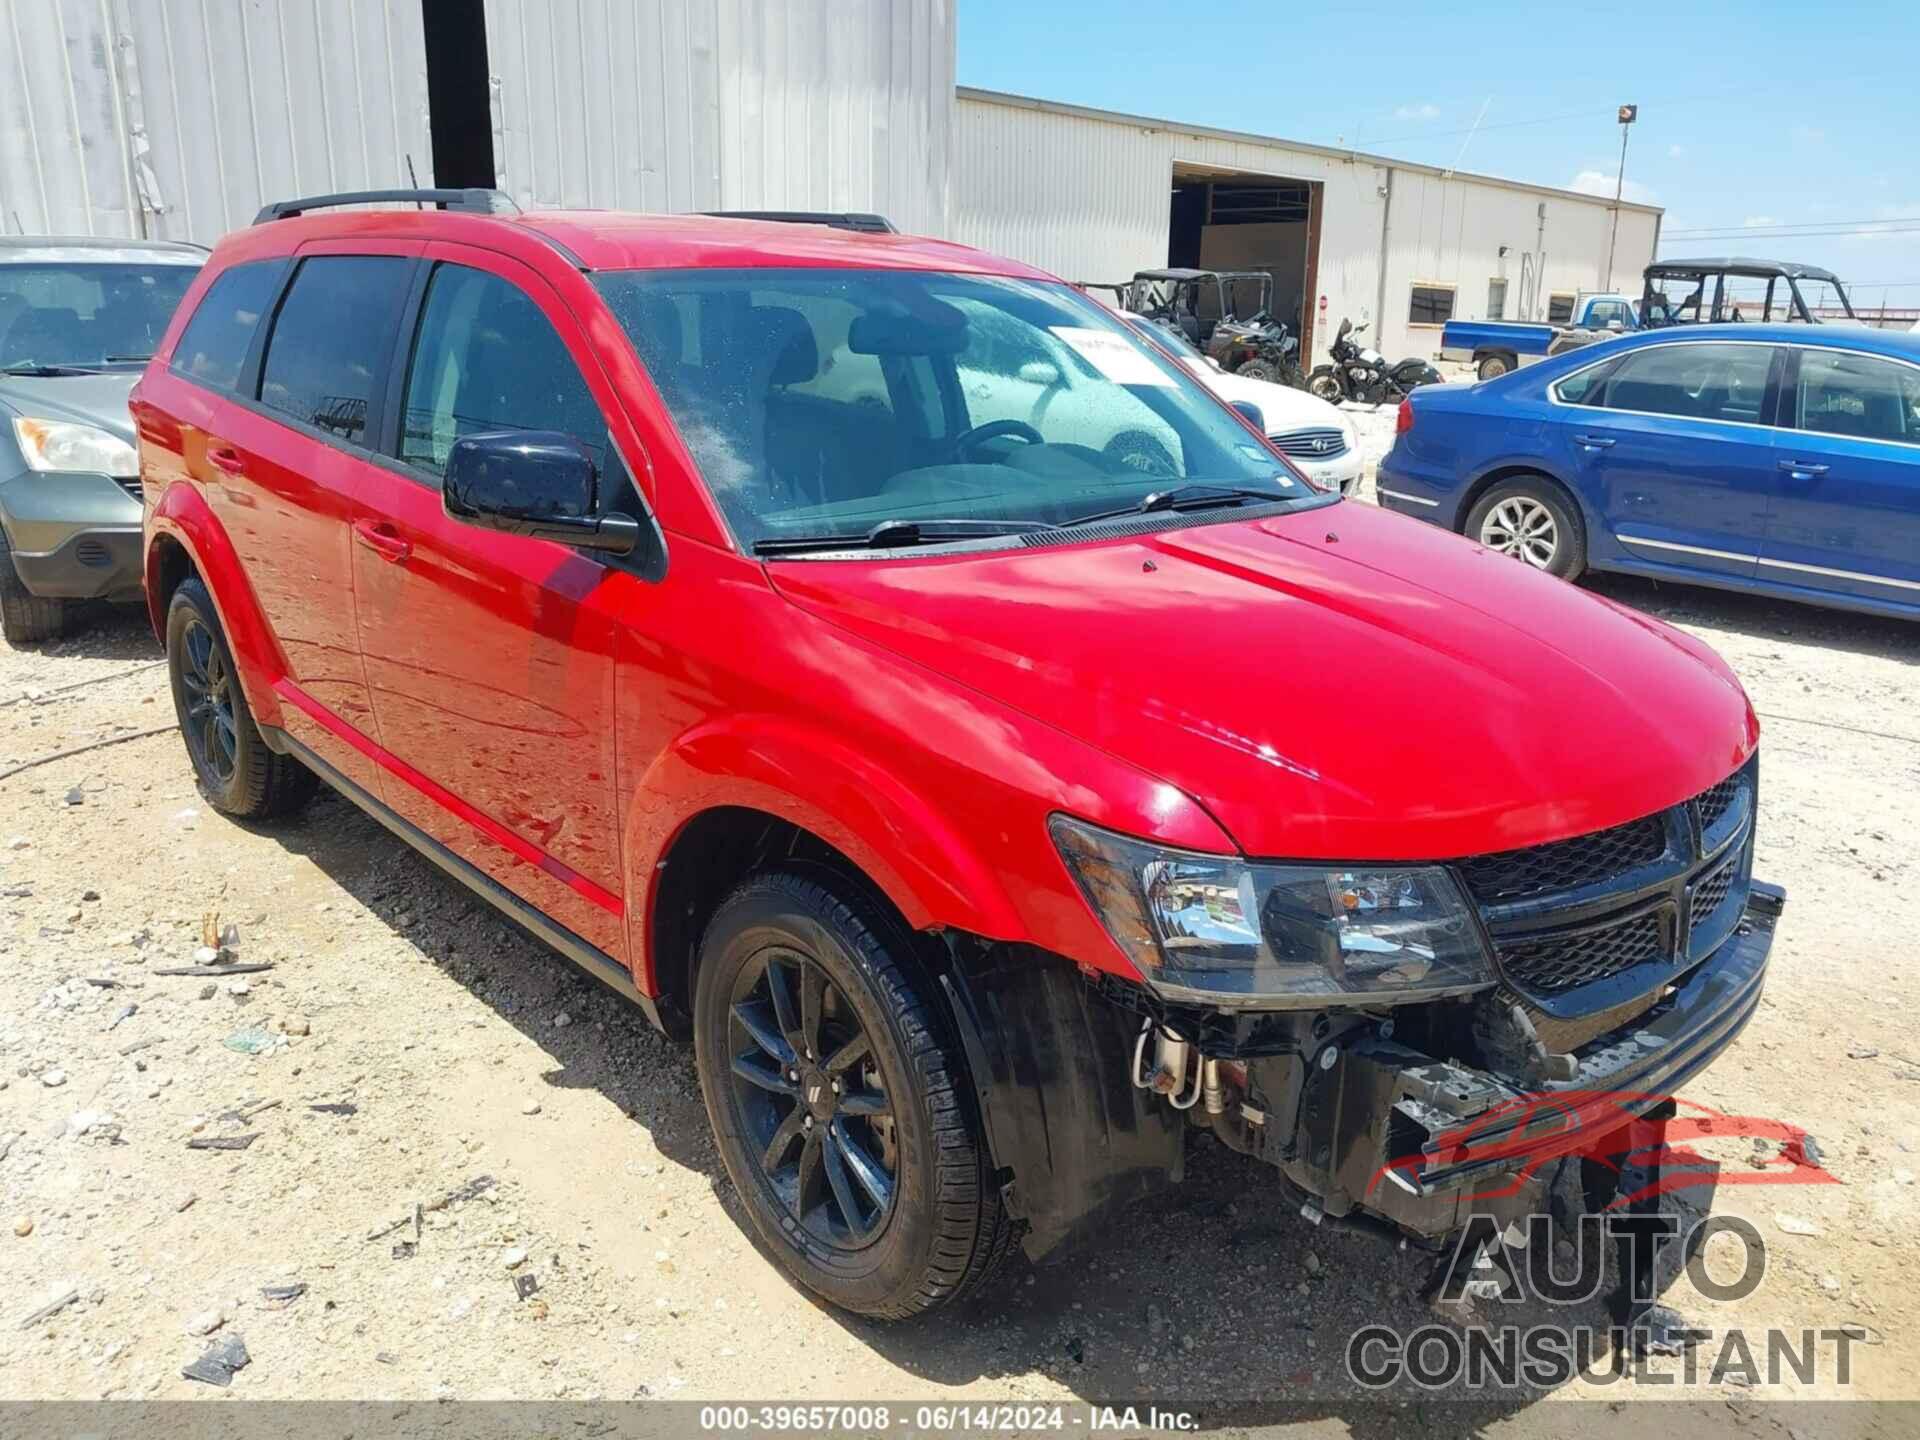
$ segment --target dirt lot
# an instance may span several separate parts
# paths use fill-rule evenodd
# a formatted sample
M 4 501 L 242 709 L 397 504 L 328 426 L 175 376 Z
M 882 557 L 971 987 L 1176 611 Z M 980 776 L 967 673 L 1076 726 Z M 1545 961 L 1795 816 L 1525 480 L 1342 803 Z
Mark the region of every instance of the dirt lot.
M 0 1397 L 215 1396 L 179 1372 L 214 1339 L 239 1333 L 252 1357 L 229 1397 L 1169 1398 L 1204 1406 L 1332 1393 L 1346 1336 L 1365 1319 L 1420 1325 L 1419 1264 L 1367 1241 L 1316 1233 L 1280 1201 L 1259 1168 L 1213 1147 L 1199 1152 L 1184 1190 L 1125 1219 L 1072 1265 L 1036 1275 L 1021 1262 L 989 1296 L 932 1324 L 886 1327 L 837 1317 L 793 1289 L 750 1245 L 706 1130 L 689 1053 L 656 1036 L 621 1001 L 515 930 L 340 799 L 327 798 L 282 831 L 243 829 L 206 808 L 170 731 L 38 766 L 0 783 Z M 1729 1113 L 1792 1120 L 1818 1137 L 1837 1186 L 1721 1188 L 1718 1205 L 1758 1225 L 1772 1261 L 1758 1293 L 1732 1306 L 1681 1293 L 1681 1308 L 1703 1325 L 1863 1325 L 1853 1395 L 1920 1398 L 1915 1227 L 1920 1217 L 1920 996 L 1911 937 L 1920 930 L 1920 628 L 1670 587 L 1604 581 L 1603 592 L 1671 619 L 1721 648 L 1743 676 L 1767 725 L 1758 873 L 1790 888 L 1763 1013 L 1687 1098 Z M 142 619 L 121 613 L 43 652 L 0 651 L 0 769 L 90 742 L 171 724 L 163 670 Z M 209 916 L 237 927 L 237 958 L 273 967 L 218 983 L 155 972 L 192 963 Z M 1513 1398 L 1518 1429 L 1560 1428 L 1550 1411 Z M 1723 1386 L 1716 1397 L 1807 1393 L 1796 1381 L 1776 1391 Z M 248 1149 L 189 1148 L 190 1140 L 250 1136 Z M 1745 1139 L 1723 1157 L 1731 1171 L 1753 1168 Z M 31 1311 L 77 1292 L 71 1304 L 23 1328 Z M 1585 1380 L 1556 1394 L 1626 1396 Z M 291 1301 L 261 1295 L 281 1283 L 309 1287 Z M 1360 413 L 1380 445 L 1392 420 Z

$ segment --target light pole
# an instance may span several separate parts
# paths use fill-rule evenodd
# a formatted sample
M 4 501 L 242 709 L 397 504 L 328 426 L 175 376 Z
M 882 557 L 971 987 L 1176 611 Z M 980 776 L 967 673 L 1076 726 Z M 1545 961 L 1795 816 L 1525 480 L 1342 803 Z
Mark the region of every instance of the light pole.
M 1624 165 L 1630 127 L 1637 117 L 1637 105 L 1619 105 L 1617 114 L 1622 134 L 1622 142 L 1619 166 L 1616 178 L 1616 194 L 1613 208 L 1605 289 L 1611 291 L 1612 287 L 1619 214 L 1624 181 Z

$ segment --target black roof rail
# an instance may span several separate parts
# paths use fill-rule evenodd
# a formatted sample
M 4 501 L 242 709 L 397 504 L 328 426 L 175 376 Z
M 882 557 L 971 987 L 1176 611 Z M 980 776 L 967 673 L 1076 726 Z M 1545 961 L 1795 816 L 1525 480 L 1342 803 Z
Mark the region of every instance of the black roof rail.
M 338 193 L 278 201 L 266 205 L 256 215 L 253 224 L 294 217 L 318 209 L 377 203 L 412 203 L 417 206 L 432 205 L 439 209 L 484 213 L 519 213 L 520 207 L 503 191 L 481 188 L 460 189 L 396 189 Z
M 713 218 L 736 218 L 786 223 L 811 224 L 864 233 L 900 233 L 886 217 L 872 213 L 751 210 L 701 212 Z

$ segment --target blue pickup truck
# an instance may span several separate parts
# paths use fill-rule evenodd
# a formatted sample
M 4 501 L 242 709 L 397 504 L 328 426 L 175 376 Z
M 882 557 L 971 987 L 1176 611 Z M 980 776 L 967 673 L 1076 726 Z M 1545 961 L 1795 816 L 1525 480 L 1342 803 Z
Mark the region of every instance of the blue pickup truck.
M 1591 292 L 1577 295 L 1567 323 L 1453 320 L 1446 323 L 1441 336 L 1441 358 L 1473 365 L 1480 380 L 1494 379 L 1532 361 L 1583 346 L 1619 333 L 1641 329 L 1636 306 L 1625 295 L 1615 292 Z

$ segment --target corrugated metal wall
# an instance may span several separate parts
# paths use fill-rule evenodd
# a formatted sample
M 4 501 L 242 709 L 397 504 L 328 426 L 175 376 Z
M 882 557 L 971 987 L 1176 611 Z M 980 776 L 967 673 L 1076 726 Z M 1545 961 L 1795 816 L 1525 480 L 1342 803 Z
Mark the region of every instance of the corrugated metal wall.
M 953 92 L 953 13 L 951 0 L 571 0 L 487 0 L 485 8 L 492 87 L 496 182 L 524 206 L 588 206 L 659 211 L 774 208 L 879 211 L 906 231 L 945 231 Z
M 1516 317 L 1520 253 L 1546 250 L 1540 310 L 1550 289 L 1594 289 L 1604 284 L 1610 207 L 1606 201 L 1464 175 L 1451 177 L 1371 156 L 1323 150 L 962 88 L 956 103 L 951 235 L 957 240 L 1008 255 L 1077 281 L 1116 281 L 1167 262 L 1170 190 L 1177 165 L 1321 182 L 1323 210 L 1317 290 L 1329 302 L 1313 341 L 1321 359 L 1342 316 L 1371 322 L 1371 342 L 1394 357 L 1437 350 L 1437 329 L 1407 325 L 1411 284 L 1420 280 L 1457 285 L 1457 314 L 1483 316 L 1489 277 L 1510 276 L 1508 319 Z M 1645 209 L 1623 208 L 1614 273 L 1617 285 L 1637 292 L 1639 271 L 1652 259 L 1657 215 Z M 1544 203 L 1547 214 L 1543 240 L 1537 212 Z
M 1034 264 L 1075 281 L 1111 282 L 1167 263 L 1170 193 L 1176 164 L 1322 182 L 1323 211 L 1318 290 L 1329 297 L 1329 317 L 1371 315 L 1376 303 L 1385 168 L 1367 158 L 1292 150 L 1264 143 L 963 90 L 958 98 L 951 233 L 955 239 Z M 1314 343 L 1323 351 L 1332 327 L 1319 326 Z
M 497 182 L 523 204 L 662 210 L 781 208 L 881 211 L 906 231 L 945 232 L 954 91 L 953 0 L 485 0 Z M 215 240 L 271 198 L 397 186 L 434 183 L 421 0 L 0 0 L 0 227 L 15 231 Z
M 432 184 L 424 44 L 419 0 L 0 0 L 0 224 L 13 231 L 186 239 L 207 243 L 248 220 L 263 201 L 295 194 L 408 185 L 408 156 L 422 185 Z

